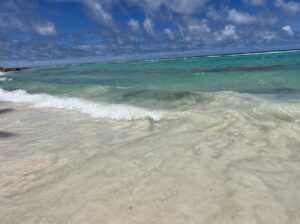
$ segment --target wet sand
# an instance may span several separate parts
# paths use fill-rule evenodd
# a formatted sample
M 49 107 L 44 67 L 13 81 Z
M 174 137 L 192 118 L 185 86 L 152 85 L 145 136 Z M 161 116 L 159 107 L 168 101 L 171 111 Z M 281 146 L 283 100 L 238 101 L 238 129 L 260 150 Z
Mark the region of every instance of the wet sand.
M 65 224 L 100 223 L 116 224 L 121 223 L 165 223 L 206 224 L 213 223 L 248 224 L 261 223 L 280 224 L 284 223 L 295 224 L 300 223 L 300 125 L 284 116 L 278 117 L 271 116 L 256 118 L 242 111 L 231 109 L 203 111 L 189 114 L 178 119 L 155 121 L 148 120 L 128 121 L 119 121 L 96 119 L 80 113 L 51 108 L 32 108 L 29 104 L 0 102 L 0 223 L 10 224 L 53 223 Z

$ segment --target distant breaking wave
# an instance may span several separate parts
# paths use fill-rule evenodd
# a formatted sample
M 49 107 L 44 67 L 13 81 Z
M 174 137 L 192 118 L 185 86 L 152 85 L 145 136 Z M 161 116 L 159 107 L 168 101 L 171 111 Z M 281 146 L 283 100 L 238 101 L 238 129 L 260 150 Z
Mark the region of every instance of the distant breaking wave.
M 167 58 L 169 57 L 164 58 L 152 59 L 145 59 L 141 61 L 147 62 L 151 62 L 168 61 L 184 60 L 196 58 L 203 58 L 201 57 L 208 58 L 214 58 L 229 57 L 244 56 L 259 55 L 278 54 L 291 53 L 296 52 L 300 52 L 299 48 L 294 50 L 286 50 L 270 51 L 254 52 L 236 53 L 221 54 L 209 55 L 199 55 L 181 56 L 173 57 Z
M 260 55 L 277 54 L 291 53 L 295 52 L 299 52 L 300 50 L 279 50 L 277 51 L 273 51 L 257 52 L 239 53 L 227 54 L 223 54 L 211 55 L 203 56 L 209 58 L 213 58 L 230 57 L 243 56 Z M 194 56 L 197 57 L 199 56 Z M 191 58 L 193 58 L 192 56 Z
M 162 111 L 148 110 L 144 108 L 121 104 L 108 104 L 91 102 L 86 100 L 75 98 L 61 98 L 46 94 L 30 94 L 23 90 L 7 91 L 0 88 L 0 100 L 4 101 L 15 102 L 31 103 L 36 107 L 46 107 L 63 109 L 73 111 L 78 111 L 82 113 L 90 115 L 91 117 L 100 118 L 119 120 L 136 120 L 141 119 L 150 118 L 157 121 L 164 117 L 165 113 Z
M 281 50 L 277 51 L 272 51 L 260 52 L 256 52 L 242 53 L 238 53 L 234 54 L 222 55 L 225 56 L 243 56 L 256 55 L 271 54 L 281 54 L 286 53 L 299 52 L 300 50 Z

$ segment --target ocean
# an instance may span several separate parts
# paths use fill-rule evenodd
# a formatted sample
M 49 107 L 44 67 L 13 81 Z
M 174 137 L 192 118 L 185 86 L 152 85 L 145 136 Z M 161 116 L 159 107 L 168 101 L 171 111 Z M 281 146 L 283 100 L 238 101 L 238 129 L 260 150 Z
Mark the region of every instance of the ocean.
M 300 223 L 300 51 L 281 51 L 275 52 L 122 62 L 90 64 L 78 64 L 31 68 L 17 73 L 2 73 L 0 79 L 0 223 L 195 223 L 199 224 L 218 223 L 271 223 Z

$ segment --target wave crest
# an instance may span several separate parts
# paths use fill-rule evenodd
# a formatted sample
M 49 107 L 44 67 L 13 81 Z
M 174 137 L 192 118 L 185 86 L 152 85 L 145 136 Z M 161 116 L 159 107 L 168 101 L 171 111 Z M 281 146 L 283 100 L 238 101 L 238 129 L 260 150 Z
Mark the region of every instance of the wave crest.
M 77 98 L 61 98 L 46 94 L 30 94 L 23 90 L 5 91 L 7 90 L 0 89 L 0 100 L 4 101 L 17 102 L 31 103 L 36 107 L 49 107 L 69 110 L 74 111 L 78 111 L 90 115 L 91 117 L 100 118 L 120 120 L 135 120 L 149 118 L 157 121 L 164 117 L 165 113 L 166 112 L 154 110 L 148 110 L 144 108 L 121 104 L 111 104 L 97 103 Z

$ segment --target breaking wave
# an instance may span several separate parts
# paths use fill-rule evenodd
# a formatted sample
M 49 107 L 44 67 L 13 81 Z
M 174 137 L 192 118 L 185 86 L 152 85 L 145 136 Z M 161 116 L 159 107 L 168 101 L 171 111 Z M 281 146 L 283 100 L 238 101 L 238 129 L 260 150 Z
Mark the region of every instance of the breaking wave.
M 23 90 L 5 91 L 7 90 L 0 89 L 0 100 L 4 101 L 17 102 L 30 103 L 37 107 L 47 107 L 63 109 L 73 111 L 78 111 L 82 113 L 90 115 L 91 117 L 100 118 L 119 120 L 135 120 L 149 118 L 157 121 L 164 117 L 166 112 L 155 110 L 148 110 L 144 108 L 122 104 L 112 104 L 98 103 L 85 100 L 77 98 L 62 98 L 46 94 L 30 94 Z

